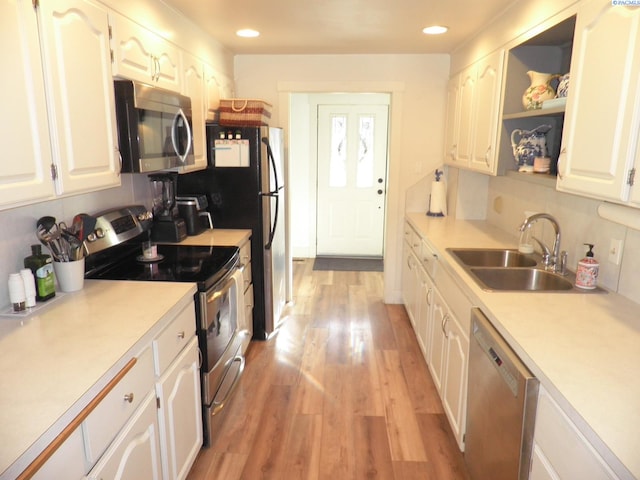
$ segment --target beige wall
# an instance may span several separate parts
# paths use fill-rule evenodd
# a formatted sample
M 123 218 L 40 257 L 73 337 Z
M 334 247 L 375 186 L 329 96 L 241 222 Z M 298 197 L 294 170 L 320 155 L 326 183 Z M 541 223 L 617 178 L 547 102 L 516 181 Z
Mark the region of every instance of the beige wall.
M 243 55 L 235 58 L 236 94 L 241 97 L 261 98 L 275 105 L 271 122 L 290 131 L 289 93 L 363 92 L 391 94 L 389 160 L 385 246 L 385 300 L 390 303 L 400 303 L 400 271 L 402 224 L 405 208 L 405 196 L 407 189 L 442 164 L 443 132 L 445 101 L 445 88 L 449 73 L 449 55 L 322 55 L 308 56 L 286 55 Z M 309 203 L 315 191 L 309 191 L 307 198 L 294 198 L 289 201 Z M 309 161 L 305 158 L 288 158 L 291 164 Z M 308 182 L 308 178 L 294 178 L 288 182 Z M 291 218 L 292 229 L 296 227 L 296 218 Z

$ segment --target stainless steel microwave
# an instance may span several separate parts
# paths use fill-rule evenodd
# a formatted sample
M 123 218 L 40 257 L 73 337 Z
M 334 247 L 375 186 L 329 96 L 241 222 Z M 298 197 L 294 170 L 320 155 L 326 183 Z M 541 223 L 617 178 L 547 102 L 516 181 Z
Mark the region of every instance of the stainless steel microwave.
M 191 99 L 182 95 L 139 82 L 128 80 L 114 80 L 115 98 L 120 152 L 122 159 L 122 173 L 152 172 L 162 170 L 174 170 L 184 166 L 193 165 L 195 161 L 194 155 L 192 130 Z

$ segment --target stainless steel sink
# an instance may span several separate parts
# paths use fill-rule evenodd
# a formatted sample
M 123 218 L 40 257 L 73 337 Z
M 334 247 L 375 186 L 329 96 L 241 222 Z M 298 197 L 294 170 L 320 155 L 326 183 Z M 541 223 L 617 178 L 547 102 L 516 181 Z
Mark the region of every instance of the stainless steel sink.
M 524 254 L 512 249 L 491 249 L 469 248 L 461 248 L 457 249 L 447 249 L 458 262 L 467 267 L 532 267 L 538 265 L 533 256 Z
M 546 270 L 537 261 L 540 257 L 536 255 L 523 254 L 514 249 L 480 248 L 450 248 L 446 249 L 453 257 L 471 276 L 481 288 L 487 291 L 520 292 L 556 292 L 579 293 L 607 293 L 604 289 L 585 290 L 574 287 L 575 275 L 570 272 L 566 277 Z
M 569 291 L 574 289 L 572 281 L 564 277 L 554 273 L 540 269 L 532 268 L 484 268 L 476 267 L 468 270 L 484 290 L 508 291 L 538 291 L 542 292 L 559 291 Z

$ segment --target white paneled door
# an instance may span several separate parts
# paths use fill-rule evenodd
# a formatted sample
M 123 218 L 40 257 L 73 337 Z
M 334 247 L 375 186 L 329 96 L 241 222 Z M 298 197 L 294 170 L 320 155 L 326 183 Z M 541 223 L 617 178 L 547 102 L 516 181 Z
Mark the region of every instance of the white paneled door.
M 317 240 L 316 255 L 382 257 L 385 209 L 388 124 L 388 105 L 318 105 L 318 163 Z

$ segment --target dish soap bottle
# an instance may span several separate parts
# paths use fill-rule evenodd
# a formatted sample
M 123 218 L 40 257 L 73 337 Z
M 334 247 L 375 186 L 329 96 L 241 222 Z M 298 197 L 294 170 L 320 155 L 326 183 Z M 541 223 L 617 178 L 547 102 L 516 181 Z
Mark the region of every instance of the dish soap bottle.
M 45 301 L 55 296 L 55 287 L 53 266 L 51 256 L 42 253 L 40 244 L 31 245 L 32 254 L 24 259 L 24 264 L 25 268 L 29 268 L 32 272 L 35 279 L 36 299 L 39 301 Z
M 597 280 L 599 268 L 599 263 L 594 257 L 593 249 L 594 245 L 585 243 L 584 245 L 589 247 L 589 249 L 584 258 L 579 261 L 576 273 L 576 279 L 575 286 L 584 289 L 595 289 L 597 285 Z

